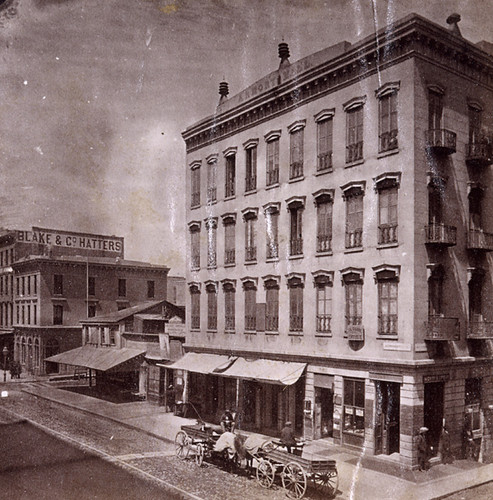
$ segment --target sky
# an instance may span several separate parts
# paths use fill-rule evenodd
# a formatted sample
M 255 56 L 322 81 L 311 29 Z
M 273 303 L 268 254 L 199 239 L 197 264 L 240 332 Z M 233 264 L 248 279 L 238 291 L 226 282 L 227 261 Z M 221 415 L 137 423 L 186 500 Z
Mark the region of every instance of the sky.
M 464 37 L 474 42 L 485 40 L 493 42 L 493 0 L 325 0 L 0 0 L 0 227 L 26 230 L 32 226 L 124 236 L 126 258 L 167 265 L 172 275 L 184 274 L 186 229 L 184 189 L 185 147 L 181 134 L 191 124 L 213 113 L 218 102 L 218 83 L 224 79 L 228 82 L 232 96 L 278 67 L 277 45 L 283 40 L 289 44 L 292 62 L 343 40 L 353 43 L 413 11 L 445 27 L 449 14 L 456 12 L 463 17 L 459 25 Z

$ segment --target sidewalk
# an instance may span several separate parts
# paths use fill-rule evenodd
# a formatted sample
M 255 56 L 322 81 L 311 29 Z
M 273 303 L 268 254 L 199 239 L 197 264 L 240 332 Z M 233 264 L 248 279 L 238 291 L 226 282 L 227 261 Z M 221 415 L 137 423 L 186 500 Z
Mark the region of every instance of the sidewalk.
M 318 440 L 305 445 L 304 456 L 311 455 L 322 457 L 330 457 L 336 460 L 339 474 L 339 493 L 337 499 L 362 500 L 383 499 L 402 500 L 420 500 L 435 499 L 493 480 L 493 464 L 484 464 L 463 460 L 456 460 L 453 464 L 433 466 L 429 471 L 424 472 L 401 469 L 395 462 L 369 457 L 322 440 Z M 178 417 L 168 412 L 162 407 L 143 401 L 117 404 L 65 390 L 47 382 L 34 382 L 23 388 L 24 392 L 115 421 L 132 428 L 136 428 L 158 438 L 173 441 L 182 425 L 195 423 L 195 420 Z

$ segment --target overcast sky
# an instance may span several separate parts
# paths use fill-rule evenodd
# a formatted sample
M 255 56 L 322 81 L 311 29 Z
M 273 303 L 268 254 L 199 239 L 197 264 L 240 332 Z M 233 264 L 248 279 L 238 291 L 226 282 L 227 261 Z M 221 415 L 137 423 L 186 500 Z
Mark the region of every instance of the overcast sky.
M 172 274 L 183 274 L 185 237 L 184 188 L 185 149 L 180 132 L 196 121 L 213 113 L 218 100 L 218 83 L 224 78 L 229 82 L 231 96 L 278 67 L 277 46 L 282 39 L 290 44 L 291 62 L 345 39 L 351 43 L 414 11 L 446 27 L 446 17 L 456 11 L 463 17 L 460 26 L 463 35 L 471 41 L 493 40 L 493 0 L 397 0 L 388 2 L 384 0 L 166 0 L 0 0 L 0 227 L 29 229 L 33 225 L 51 228 L 111 234 L 125 237 L 126 258 L 170 265 Z

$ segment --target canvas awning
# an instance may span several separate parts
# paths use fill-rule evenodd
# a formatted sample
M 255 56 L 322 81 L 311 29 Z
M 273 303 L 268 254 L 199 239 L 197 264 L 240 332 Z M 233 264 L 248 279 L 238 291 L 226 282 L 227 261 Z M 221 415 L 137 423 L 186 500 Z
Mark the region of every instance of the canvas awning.
M 224 376 L 257 381 L 261 382 L 285 385 L 291 385 L 297 382 L 306 367 L 306 363 L 287 362 L 265 359 L 261 358 L 252 360 L 239 357 L 230 367 L 220 374 Z
M 236 358 L 232 358 L 228 356 L 224 355 L 188 352 L 180 359 L 174 363 L 166 366 L 166 368 L 189 371 L 204 374 L 220 373 L 227 369 Z
M 107 371 L 117 366 L 127 362 L 145 354 L 145 349 L 123 348 L 110 348 L 85 345 L 81 347 L 55 355 L 45 359 L 45 361 L 59 363 L 74 366 L 83 367 L 100 371 Z

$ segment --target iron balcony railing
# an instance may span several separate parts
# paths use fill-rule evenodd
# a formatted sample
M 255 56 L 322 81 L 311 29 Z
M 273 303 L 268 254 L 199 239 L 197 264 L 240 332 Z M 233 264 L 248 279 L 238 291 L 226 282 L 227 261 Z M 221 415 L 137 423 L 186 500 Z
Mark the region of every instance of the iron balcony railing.
M 235 185 L 234 181 L 227 181 L 225 187 L 225 196 L 226 198 L 235 196 Z
M 291 314 L 290 317 L 290 331 L 303 331 L 303 316 L 301 315 L 295 315 Z
M 381 134 L 379 138 L 379 152 L 381 153 L 393 150 L 398 148 L 398 140 L 397 138 L 398 132 L 395 128 L 395 130 L 388 131 Z
M 297 162 L 292 162 L 290 165 L 290 179 L 294 179 L 303 176 L 303 162 L 301 161 L 295 161 Z
M 317 333 L 330 333 L 331 331 L 331 315 L 325 314 L 320 314 L 316 316 L 316 329 Z
M 245 259 L 247 262 L 254 261 L 256 260 L 257 256 L 257 250 L 256 246 L 247 246 L 249 247 L 245 247 Z
M 268 170 L 267 173 L 267 178 L 266 183 L 267 181 L 267 186 L 269 186 L 280 183 L 279 182 L 279 170 L 277 167 L 276 169 Z
M 397 243 L 398 239 L 398 234 L 397 230 L 398 228 L 397 224 L 389 224 L 385 225 L 379 225 L 379 231 L 378 244 L 386 244 Z
M 235 264 L 235 249 L 226 249 L 225 252 L 225 264 L 228 265 Z
M 362 229 L 356 229 L 358 230 L 351 231 L 347 231 L 345 237 L 346 235 L 345 242 L 345 246 L 347 249 L 356 248 L 362 247 L 362 233 L 363 233 Z
M 356 143 L 350 144 L 346 146 L 346 163 L 352 163 L 363 159 L 363 141 L 361 141 Z
M 200 316 L 198 315 L 192 315 L 191 318 L 191 328 L 194 329 L 200 329 Z
M 493 154 L 492 145 L 484 142 L 473 142 L 466 145 L 466 162 L 469 164 L 479 166 L 485 166 L 489 165 L 493 163 Z
M 431 244 L 448 246 L 452 246 L 456 245 L 456 235 L 457 231 L 456 227 L 447 225 L 440 223 L 432 223 L 425 226 L 426 238 L 426 243 Z
M 331 251 L 331 247 L 332 237 L 331 235 L 318 235 L 317 238 L 317 252 L 326 252 Z
M 451 154 L 456 152 L 456 134 L 450 130 L 444 129 L 433 129 L 426 131 L 425 137 L 426 143 L 427 148 L 434 151 L 447 154 Z
M 235 316 L 225 316 L 225 330 L 230 331 L 234 331 L 235 329 Z
M 266 250 L 266 258 L 269 259 L 275 259 L 279 257 L 279 253 L 278 244 L 274 244 L 272 243 L 267 245 Z
M 295 239 L 291 239 L 290 242 L 290 255 L 293 256 L 298 255 L 302 255 L 303 253 L 303 240 L 302 238 L 299 238 Z
M 207 200 L 209 203 L 214 202 L 217 200 L 217 188 L 215 187 L 209 187 L 207 190 Z
M 467 334 L 467 338 L 472 339 L 493 339 L 493 322 L 489 321 L 479 320 L 481 321 L 470 321 L 468 324 Z
M 246 315 L 245 318 L 245 329 L 249 331 L 255 331 L 256 329 L 256 316 Z
M 217 316 L 215 315 L 208 315 L 208 321 L 207 326 L 208 330 L 216 330 L 217 328 Z
M 317 170 L 318 172 L 330 170 L 332 169 L 332 151 L 328 152 L 322 153 L 318 155 Z
M 256 189 L 257 181 L 257 179 L 255 175 L 249 175 L 251 176 L 247 176 L 245 180 L 245 184 L 246 188 L 245 187 L 246 192 L 253 191 Z
M 383 314 L 378 317 L 378 331 L 379 335 L 397 335 L 397 322 L 398 318 L 397 315 L 392 314 L 386 315 L 388 314 Z
M 458 318 L 450 318 L 442 316 L 430 316 L 426 324 L 426 329 L 425 340 L 448 341 L 452 341 L 459 340 L 460 336 L 460 324 Z
M 266 331 L 270 331 L 273 332 L 278 331 L 279 324 L 279 320 L 278 316 L 276 316 L 266 315 Z
M 471 250 L 493 251 L 493 234 L 487 233 L 480 229 L 470 229 L 467 234 L 467 248 Z

